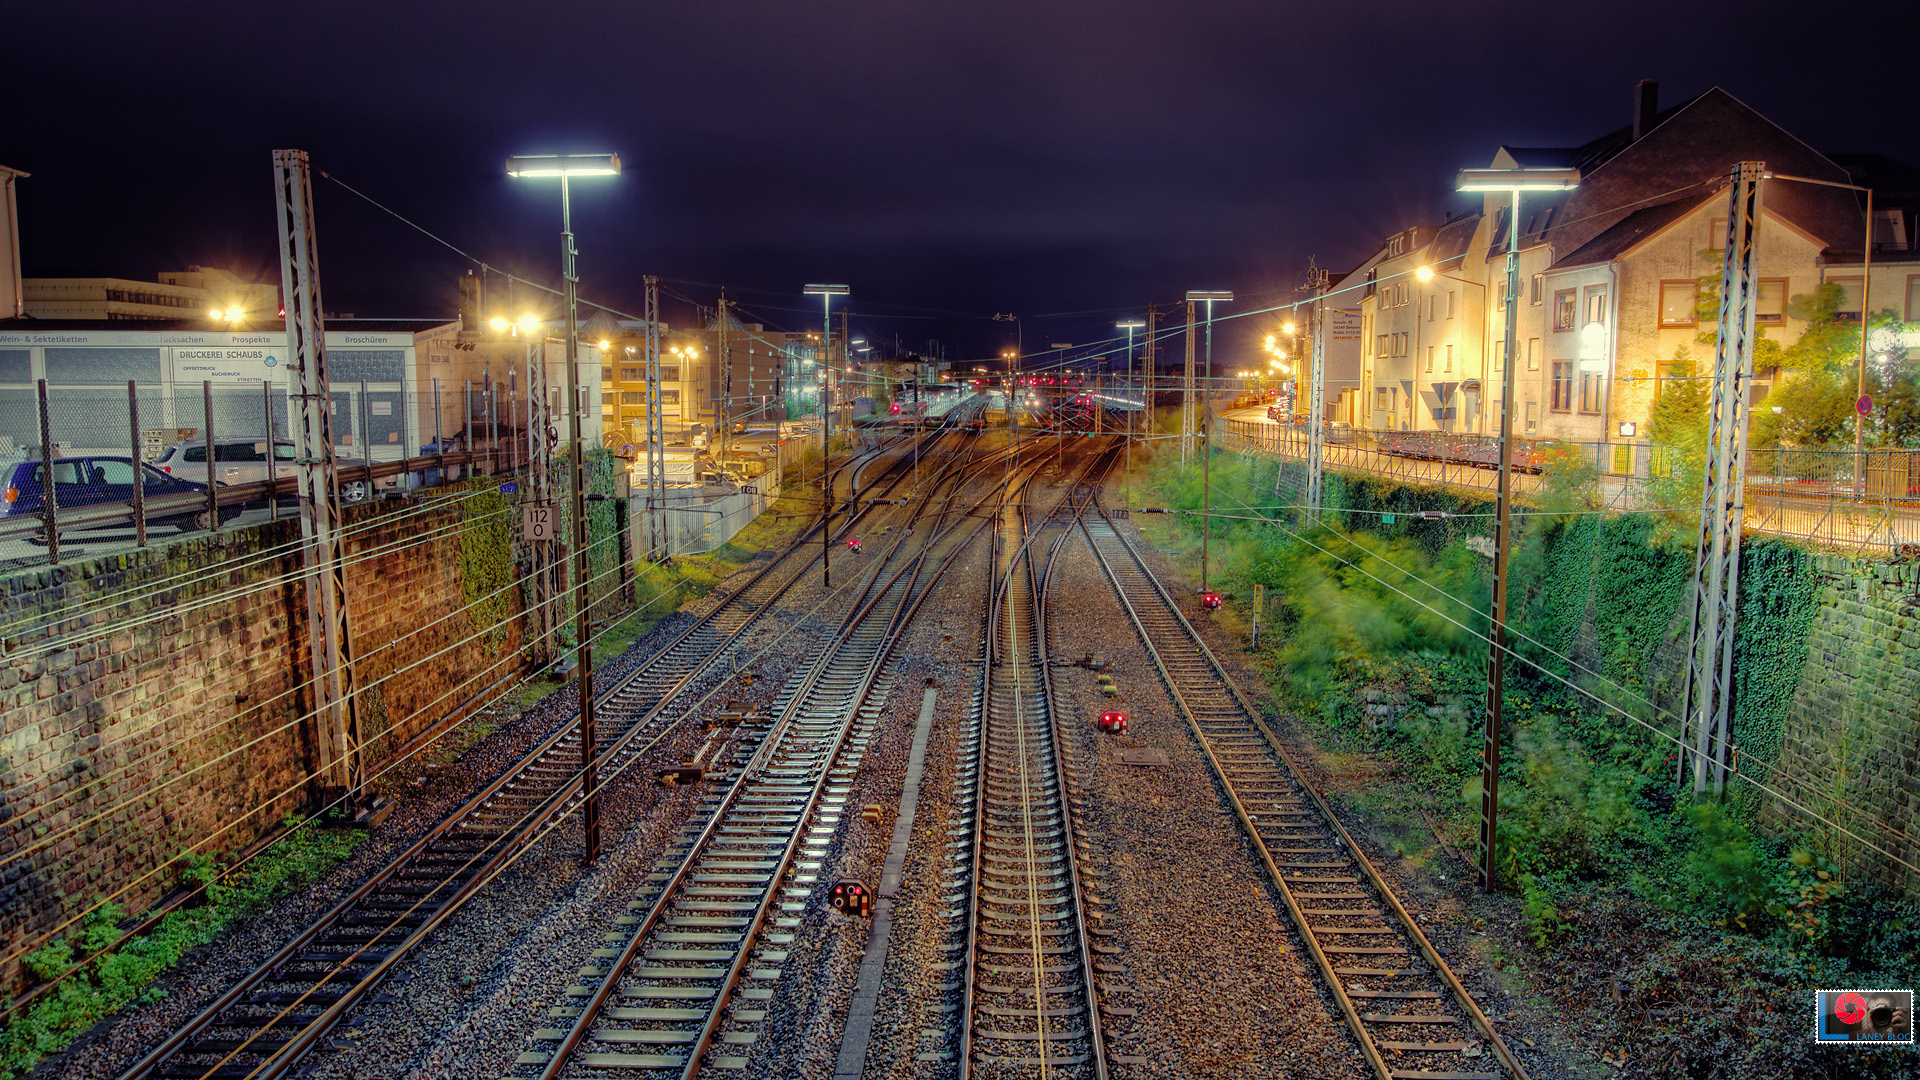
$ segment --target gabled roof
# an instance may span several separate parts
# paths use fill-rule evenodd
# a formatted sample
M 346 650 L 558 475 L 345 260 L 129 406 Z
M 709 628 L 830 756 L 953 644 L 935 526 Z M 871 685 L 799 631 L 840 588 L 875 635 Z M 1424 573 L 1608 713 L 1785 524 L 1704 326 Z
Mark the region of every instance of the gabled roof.
M 1576 251 L 1641 209 L 1724 187 L 1734 165 L 1742 161 L 1764 161 L 1772 172 L 1847 183 L 1846 171 L 1718 86 L 1662 113 L 1640 139 L 1633 140 L 1631 125 L 1609 133 L 1581 147 L 1577 157 L 1586 161 L 1580 185 L 1567 195 L 1564 210 L 1546 237 L 1557 250 Z M 1849 191 L 1803 184 L 1770 183 L 1764 196 L 1768 210 L 1830 246 L 1861 230 L 1860 212 Z
M 718 331 L 724 327 L 729 333 L 744 333 L 749 331 L 748 327 L 735 313 L 731 307 L 725 307 L 704 327 L 708 331 Z
M 1469 252 L 1482 215 L 1475 213 L 1452 218 L 1439 228 L 1427 246 L 1427 263 L 1447 270 L 1459 269 L 1464 256 Z
M 1587 243 L 1555 260 L 1548 269 L 1556 270 L 1607 262 L 1619 258 L 1644 241 L 1651 238 L 1715 198 L 1711 196 L 1703 199 L 1679 200 L 1638 210 Z

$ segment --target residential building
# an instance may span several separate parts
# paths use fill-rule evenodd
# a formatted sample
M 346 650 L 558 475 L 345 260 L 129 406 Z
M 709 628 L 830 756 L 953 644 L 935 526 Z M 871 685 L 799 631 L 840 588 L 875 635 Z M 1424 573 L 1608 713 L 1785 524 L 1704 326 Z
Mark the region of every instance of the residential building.
M 21 264 L 16 193 L 16 181 L 30 174 L 0 164 L 0 318 L 18 317 L 24 314 L 24 297 Z

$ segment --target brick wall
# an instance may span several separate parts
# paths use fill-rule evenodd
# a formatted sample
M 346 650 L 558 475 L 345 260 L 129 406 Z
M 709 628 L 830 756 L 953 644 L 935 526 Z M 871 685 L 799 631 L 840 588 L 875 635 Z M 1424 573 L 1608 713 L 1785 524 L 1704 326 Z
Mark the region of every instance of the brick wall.
M 1763 781 L 1840 827 L 1867 838 L 1905 862 L 1920 865 L 1920 829 L 1916 829 L 1915 808 L 1920 805 L 1920 564 L 1856 564 L 1846 558 L 1818 557 L 1813 561 L 1821 579 L 1818 613 L 1809 636 L 1807 665 L 1787 718 L 1776 770 Z M 1810 822 L 1805 814 L 1771 801 L 1762 805 L 1762 819 L 1795 837 L 1812 836 L 1848 874 L 1863 874 L 1920 896 L 1920 877 L 1890 858 L 1842 835 L 1838 828 Z
M 179 867 L 167 863 L 187 848 L 216 854 L 243 849 L 287 814 L 309 806 L 314 759 L 305 600 L 295 519 L 10 576 L 0 581 L 0 957 L 0 985 L 12 985 L 19 953 L 101 897 L 115 895 L 130 911 L 139 912 L 177 885 Z M 349 511 L 348 578 L 369 774 L 405 743 L 519 664 L 518 590 L 513 590 L 505 630 L 483 641 L 463 609 L 460 509 L 450 502 L 430 510 L 415 504 L 376 504 Z

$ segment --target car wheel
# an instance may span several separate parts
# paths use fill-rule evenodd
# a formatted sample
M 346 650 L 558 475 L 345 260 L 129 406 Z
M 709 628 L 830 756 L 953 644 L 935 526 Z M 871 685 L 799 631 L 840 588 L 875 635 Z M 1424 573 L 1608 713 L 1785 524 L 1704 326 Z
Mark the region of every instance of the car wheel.
M 194 514 L 192 521 L 192 528 L 196 531 L 209 531 L 216 528 L 211 510 L 201 510 Z
M 358 503 L 366 501 L 368 497 L 368 485 L 363 481 L 350 481 L 340 485 L 340 496 L 343 501 L 349 503 Z

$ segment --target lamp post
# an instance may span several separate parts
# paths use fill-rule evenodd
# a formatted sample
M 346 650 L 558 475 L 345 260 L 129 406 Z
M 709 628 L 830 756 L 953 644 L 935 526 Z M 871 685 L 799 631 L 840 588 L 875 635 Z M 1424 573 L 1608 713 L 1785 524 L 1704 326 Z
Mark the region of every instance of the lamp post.
M 1211 381 L 1211 336 L 1214 302 L 1230 302 L 1234 295 L 1228 290 L 1191 290 L 1185 295 L 1188 302 L 1203 301 L 1206 305 L 1205 354 L 1205 376 L 1202 388 L 1203 498 L 1201 588 L 1205 593 L 1208 583 L 1209 549 L 1211 430 L 1211 399 L 1208 385 Z
M 831 298 L 836 295 L 845 296 L 850 294 L 850 287 L 844 284 L 809 284 L 804 287 L 804 295 L 821 295 L 823 302 L 822 369 L 823 388 L 821 398 L 823 425 L 822 453 L 823 491 L 823 515 L 822 528 L 823 550 L 823 588 L 830 588 L 830 522 L 833 499 L 830 464 L 831 436 L 831 402 L 832 373 L 830 352 L 831 334 Z
M 1480 830 L 1481 888 L 1490 893 L 1495 885 L 1495 850 L 1503 693 L 1508 556 L 1510 533 L 1512 415 L 1516 383 L 1514 359 L 1519 289 L 1519 204 L 1522 191 L 1565 191 L 1577 185 L 1581 176 L 1577 169 L 1468 169 L 1460 171 L 1456 189 L 1462 192 L 1509 192 L 1511 197 L 1508 234 L 1506 310 L 1500 426 L 1494 573 L 1489 641 L 1490 646 L 1483 739 L 1482 808 Z
M 617 154 L 596 155 L 543 155 L 510 157 L 507 163 L 508 176 L 524 178 L 559 177 L 562 211 L 563 300 L 565 311 L 565 373 L 571 404 L 569 414 L 573 564 L 573 589 L 575 593 L 577 666 L 585 860 L 596 859 L 600 849 L 600 815 L 595 770 L 596 748 L 593 709 L 590 627 L 588 604 L 589 554 L 585 502 L 581 412 L 583 404 L 577 357 L 578 340 L 576 251 L 570 223 L 569 179 L 574 176 L 609 176 L 621 172 Z
M 1135 380 L 1133 342 L 1134 331 L 1145 328 L 1145 321 L 1140 319 L 1128 319 L 1115 323 L 1116 328 L 1125 329 L 1127 337 L 1128 382 L 1131 387 Z M 1134 426 L 1131 412 L 1129 412 L 1126 439 L 1126 466 L 1127 498 L 1130 503 L 1131 475 L 1131 449 L 1134 438 Z

